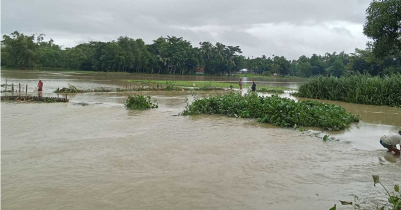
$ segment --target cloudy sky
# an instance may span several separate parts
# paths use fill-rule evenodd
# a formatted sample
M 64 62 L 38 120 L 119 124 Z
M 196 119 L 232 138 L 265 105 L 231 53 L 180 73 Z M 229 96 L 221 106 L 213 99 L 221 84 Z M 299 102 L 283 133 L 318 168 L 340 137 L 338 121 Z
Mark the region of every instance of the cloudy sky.
M 200 41 L 220 42 L 227 45 L 240 46 L 245 56 L 278 55 L 292 59 L 296 59 L 302 55 L 323 54 L 327 52 L 353 52 L 355 48 L 364 48 L 367 40 L 362 31 L 365 18 L 365 11 L 371 0 L 1 0 L 1 34 L 8 34 L 17 30 L 25 34 L 43 33 L 49 38 L 53 38 L 57 44 L 69 47 L 89 41 L 109 41 L 114 40 L 121 36 L 128 36 L 134 38 L 141 38 L 147 43 L 161 36 L 178 36 L 188 40 L 196 47 Z

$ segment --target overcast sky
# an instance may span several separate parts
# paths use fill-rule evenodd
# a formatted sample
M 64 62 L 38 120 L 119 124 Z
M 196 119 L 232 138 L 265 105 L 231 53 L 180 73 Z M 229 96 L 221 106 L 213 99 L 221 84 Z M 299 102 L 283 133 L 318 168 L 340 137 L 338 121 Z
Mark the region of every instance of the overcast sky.
M 147 44 L 161 36 L 178 36 L 190 41 L 196 47 L 200 41 L 220 42 L 226 45 L 240 46 L 244 55 L 258 57 L 262 55 L 270 56 L 275 55 L 282 55 L 290 59 L 297 59 L 300 55 L 324 54 L 325 52 L 344 51 L 348 53 L 353 52 L 356 47 L 364 49 L 367 39 L 362 32 L 365 19 L 365 11 L 372 0 L 202 0 L 1 0 L 1 34 L 8 34 L 17 30 L 25 34 L 42 33 L 46 34 L 46 38 L 53 38 L 56 43 L 66 47 L 70 47 L 89 41 L 109 41 L 114 40 L 121 36 L 128 36 L 134 38 L 142 38 Z

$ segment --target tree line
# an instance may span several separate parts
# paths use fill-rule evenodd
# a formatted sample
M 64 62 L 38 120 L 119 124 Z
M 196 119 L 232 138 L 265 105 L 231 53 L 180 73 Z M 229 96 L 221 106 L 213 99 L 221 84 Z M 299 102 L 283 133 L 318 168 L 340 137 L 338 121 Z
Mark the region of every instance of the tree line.
M 174 36 L 162 37 L 154 40 L 152 44 L 147 44 L 141 39 L 134 39 L 127 37 L 119 37 L 116 41 L 106 42 L 92 42 L 80 44 L 74 47 L 64 49 L 60 46 L 54 43 L 54 40 L 44 41 L 44 35 L 25 35 L 16 31 L 3 37 L 1 49 L 2 54 L 1 65 L 11 68 L 28 69 L 66 69 L 100 71 L 132 72 L 145 73 L 178 74 L 193 74 L 200 70 L 207 74 L 221 75 L 234 73 L 241 69 L 247 69 L 259 74 L 270 75 L 274 74 L 307 77 L 318 75 L 332 75 L 338 77 L 351 74 L 363 74 L 380 75 L 401 72 L 401 54 L 397 54 L 378 59 L 370 49 L 363 50 L 357 49 L 352 54 L 340 53 L 327 53 L 323 55 L 302 56 L 295 60 L 289 60 L 282 56 L 261 57 L 251 58 L 243 56 L 239 46 L 229 46 L 219 43 L 201 42 L 198 47 L 193 47 L 189 41 Z
M 367 44 L 367 49 L 356 49 L 354 53 L 335 52 L 322 55 L 313 54 L 310 58 L 304 55 L 295 60 L 289 60 L 282 56 L 267 57 L 263 54 L 261 57 L 251 58 L 241 55 L 242 51 L 239 46 L 230 46 L 219 43 L 213 44 L 207 41 L 199 43 L 199 47 L 192 46 L 191 42 L 180 37 L 170 36 L 158 38 L 148 45 L 141 39 L 135 39 L 124 36 L 109 42 L 93 41 L 64 49 L 55 43 L 53 39 L 44 42 L 44 35 L 25 35 L 17 31 L 3 37 L 1 48 L 2 55 L 1 65 L 9 68 L 28 69 L 66 69 L 100 71 L 132 72 L 145 73 L 178 74 L 193 74 L 199 71 L 209 74 L 218 75 L 232 74 L 244 68 L 256 73 L 267 75 L 274 74 L 307 77 L 318 75 L 334 76 L 339 77 L 348 75 L 359 74 L 381 75 L 397 73 L 401 73 L 401 24 L 401 2 L 397 0 L 384 0 L 378 1 L 374 0 L 366 11 L 367 15 L 363 33 L 373 40 Z

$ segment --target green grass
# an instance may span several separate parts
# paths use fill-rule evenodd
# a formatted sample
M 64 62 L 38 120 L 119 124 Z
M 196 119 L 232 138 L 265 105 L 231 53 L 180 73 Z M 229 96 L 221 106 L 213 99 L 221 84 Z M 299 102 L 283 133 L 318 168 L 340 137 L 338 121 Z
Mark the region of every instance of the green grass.
M 320 127 L 329 130 L 342 130 L 349 127 L 351 123 L 360 121 L 357 117 L 349 113 L 343 108 L 337 105 L 331 105 L 315 101 L 303 101 L 299 102 L 286 98 L 281 98 L 275 95 L 270 97 L 261 97 L 256 94 L 252 93 L 242 96 L 236 93 L 231 93 L 221 96 L 211 96 L 207 98 L 197 99 L 183 111 L 183 115 L 215 114 L 219 114 L 231 117 L 246 118 L 256 118 L 260 122 L 270 123 L 277 126 L 288 127 Z
M 338 77 L 316 77 L 309 79 L 307 83 L 300 86 L 299 92 L 293 95 L 301 97 L 320 99 L 344 101 L 346 102 L 363 104 L 378 105 L 385 105 L 395 107 L 401 107 L 401 74 L 390 76 L 380 77 L 378 76 L 374 77 L 367 75 L 358 75 L 354 76 L 337 78 Z

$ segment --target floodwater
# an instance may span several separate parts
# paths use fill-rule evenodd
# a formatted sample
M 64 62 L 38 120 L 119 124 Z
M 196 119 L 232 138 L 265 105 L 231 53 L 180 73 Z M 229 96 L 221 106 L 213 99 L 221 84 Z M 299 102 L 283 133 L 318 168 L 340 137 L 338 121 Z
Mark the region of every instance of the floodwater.
M 401 127 L 401 109 L 397 108 L 361 105 L 338 102 L 325 102 L 339 104 L 352 113 L 360 115 L 363 120 L 346 131 L 315 134 L 292 129 L 279 128 L 268 124 L 258 123 L 254 120 L 230 118 L 222 116 L 177 116 L 186 106 L 185 99 L 194 100 L 189 92 L 145 92 L 158 102 L 159 109 L 140 111 L 126 110 L 123 105 L 128 93 L 92 93 L 68 95 L 70 102 L 49 104 L 1 102 L 2 176 L 2 209 L 329 209 L 335 204 L 341 209 L 353 209 L 339 206 L 338 200 L 353 200 L 352 194 L 359 195 L 362 206 L 375 207 L 375 200 L 382 204 L 385 200 L 383 188 L 373 186 L 371 175 L 376 173 L 390 190 L 394 184 L 401 183 L 401 160 L 387 154 L 377 142 L 381 135 L 394 132 Z M 1 82 L 28 84 L 28 94 L 33 94 L 38 78 L 44 81 L 44 96 L 56 96 L 51 92 L 58 87 L 64 87 L 69 83 L 80 88 L 122 87 L 121 81 L 138 75 L 101 74 L 87 74 L 48 72 L 18 72 L 2 71 Z M 295 81 L 276 81 L 270 83 L 296 87 L 301 83 Z M 323 142 L 320 136 L 328 134 L 340 140 Z M 199 92 L 200 97 L 222 92 Z M 233 78 L 215 77 L 221 81 L 229 81 Z M 291 97 L 287 92 L 283 97 Z

